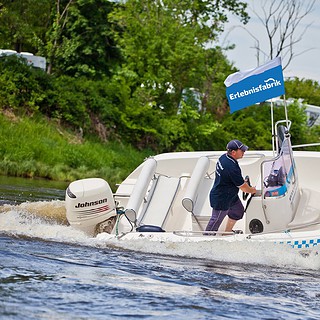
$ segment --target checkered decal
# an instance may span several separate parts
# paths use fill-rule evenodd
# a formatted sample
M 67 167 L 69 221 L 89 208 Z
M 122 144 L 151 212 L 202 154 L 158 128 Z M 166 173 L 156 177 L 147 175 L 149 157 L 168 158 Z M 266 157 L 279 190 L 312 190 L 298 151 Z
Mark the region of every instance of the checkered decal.
M 320 245 L 320 238 L 316 239 L 301 240 L 285 241 L 278 242 L 281 244 L 287 244 L 292 246 L 292 248 L 299 248 L 297 249 L 306 248 L 310 248 L 315 246 Z

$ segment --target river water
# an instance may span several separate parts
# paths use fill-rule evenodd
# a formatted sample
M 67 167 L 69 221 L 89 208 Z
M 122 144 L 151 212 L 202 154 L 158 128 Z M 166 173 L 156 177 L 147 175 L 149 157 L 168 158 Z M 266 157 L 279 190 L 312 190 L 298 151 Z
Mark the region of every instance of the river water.
M 45 181 L 0 177 L 0 295 L 0 319 L 272 319 L 320 319 L 320 260 L 317 254 L 307 257 L 303 257 L 283 247 L 268 246 L 261 244 L 238 244 L 231 248 L 226 248 L 223 243 L 215 248 L 204 247 L 200 250 L 191 244 L 181 243 L 175 246 L 164 244 L 126 243 L 120 245 L 115 241 L 107 241 L 102 238 L 92 238 L 66 225 L 64 213 L 64 193 L 66 184 Z

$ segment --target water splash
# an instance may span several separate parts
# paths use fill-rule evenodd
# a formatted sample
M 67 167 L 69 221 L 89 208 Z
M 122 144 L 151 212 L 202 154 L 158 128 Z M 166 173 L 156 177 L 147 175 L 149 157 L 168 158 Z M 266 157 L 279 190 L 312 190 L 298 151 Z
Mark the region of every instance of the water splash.
M 316 246 L 308 257 L 303 256 L 289 246 L 282 245 L 278 245 L 271 243 L 248 240 L 229 242 L 218 240 L 211 242 L 194 243 L 186 241 L 176 242 L 155 242 L 142 239 L 136 240 L 120 240 L 108 234 L 104 233 L 99 235 L 95 238 L 91 238 L 84 233 L 71 227 L 67 224 L 64 203 L 64 201 L 56 201 L 27 202 L 16 206 L 8 205 L 2 206 L 0 212 L 0 222 L 2 233 L 22 237 L 37 238 L 49 241 L 55 241 L 104 248 L 113 247 L 140 252 L 185 257 L 197 259 L 217 261 L 231 263 L 255 264 L 289 268 L 295 267 L 312 270 L 320 270 L 320 255 L 318 254 L 319 248 Z
M 8 234 L 14 236 L 34 238 L 39 238 L 45 240 L 60 241 L 58 242 L 82 243 L 88 239 L 87 234 L 69 227 L 66 218 L 65 209 L 63 201 L 56 200 L 48 202 L 44 201 L 36 202 L 26 202 L 19 205 L 5 205 L 1 207 L 0 220 L 1 229 L 2 233 Z
M 106 234 L 101 234 L 97 236 L 97 242 L 100 241 L 100 244 L 118 246 L 125 249 L 147 253 L 170 255 L 209 260 L 226 262 L 231 263 L 240 263 L 265 265 L 281 267 L 296 267 L 315 270 L 320 270 L 320 255 L 318 255 L 319 248 L 315 247 L 308 257 L 304 257 L 298 252 L 294 250 L 289 246 L 276 244 L 269 242 L 260 242 L 247 240 L 231 242 L 227 242 L 223 240 L 217 240 L 213 242 L 208 242 L 197 243 L 185 241 L 183 242 L 158 242 L 143 240 L 143 239 L 127 241 L 120 241 L 111 237 Z

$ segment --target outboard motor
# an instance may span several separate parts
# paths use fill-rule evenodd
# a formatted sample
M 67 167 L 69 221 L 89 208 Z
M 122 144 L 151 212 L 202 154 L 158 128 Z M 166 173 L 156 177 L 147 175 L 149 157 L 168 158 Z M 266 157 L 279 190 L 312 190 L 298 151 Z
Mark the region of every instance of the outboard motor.
M 100 225 L 103 224 L 109 226 L 109 233 L 111 232 L 116 220 L 116 208 L 112 192 L 108 183 L 104 180 L 100 178 L 89 178 L 71 182 L 67 189 L 65 197 L 66 215 L 68 221 L 72 227 L 82 230 L 91 236 L 95 235 Z

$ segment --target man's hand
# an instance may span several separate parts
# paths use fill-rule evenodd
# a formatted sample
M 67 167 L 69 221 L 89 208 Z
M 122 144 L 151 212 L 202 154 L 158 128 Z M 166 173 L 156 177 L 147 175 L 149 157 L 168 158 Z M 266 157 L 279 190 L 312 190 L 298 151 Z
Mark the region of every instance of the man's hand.
M 255 194 L 257 192 L 255 187 L 253 187 L 249 186 L 247 182 L 246 182 L 241 186 L 240 187 L 241 191 L 245 192 L 243 193 L 248 193 Z

